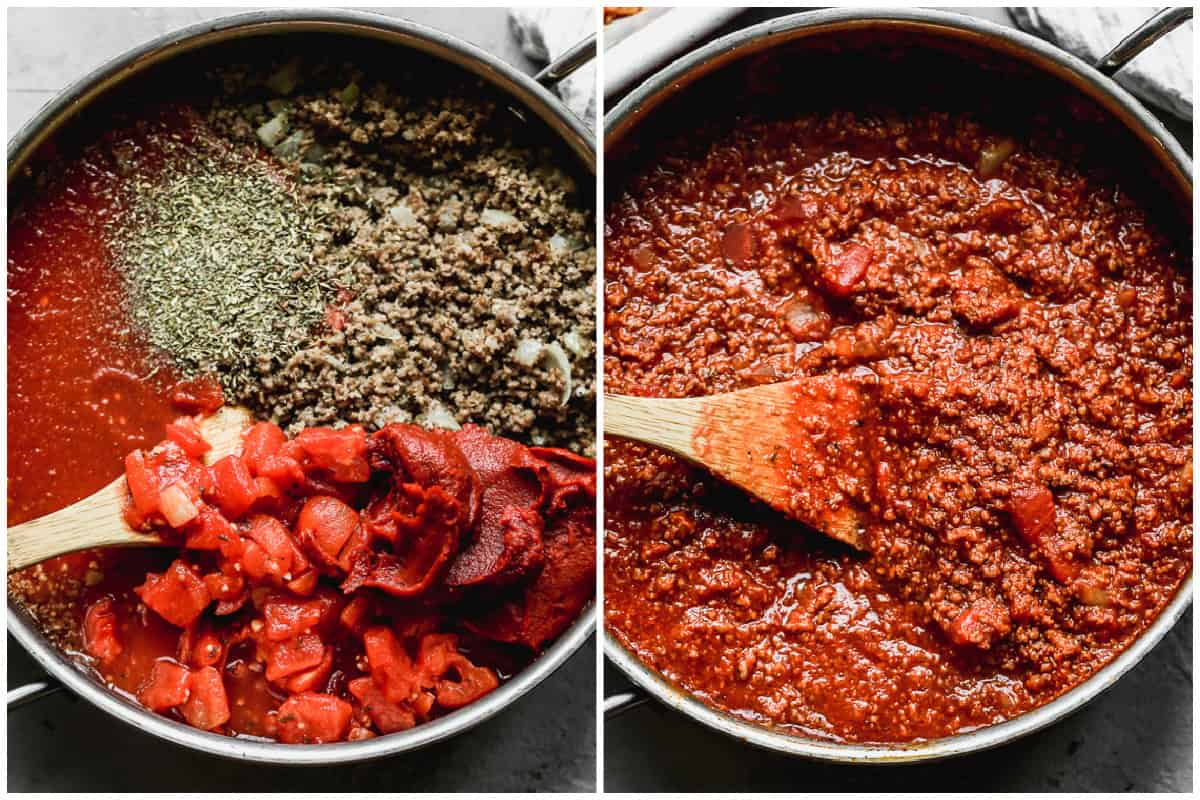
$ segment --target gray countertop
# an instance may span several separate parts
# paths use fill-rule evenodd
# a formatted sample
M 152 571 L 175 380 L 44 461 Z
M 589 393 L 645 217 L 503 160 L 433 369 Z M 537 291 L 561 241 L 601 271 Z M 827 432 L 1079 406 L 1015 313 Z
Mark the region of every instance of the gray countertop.
M 595 786 L 595 645 L 589 642 L 549 679 L 497 717 L 452 740 L 409 754 L 367 764 L 321 768 L 280 768 L 241 764 L 194 753 L 157 739 L 113 719 L 73 696 L 63 692 L 8 713 L 7 787 L 9 791 L 188 791 L 195 792 L 334 791 L 589 791 Z M 9 9 L 8 14 L 8 129 L 10 137 L 53 94 L 100 63 L 154 36 L 198 21 L 244 9 L 189 9 L 183 8 L 73 9 Z M 504 8 L 434 9 L 379 9 L 455 34 L 532 73 L 534 65 L 522 56 L 510 34 Z M 11 688 L 37 677 L 38 670 L 24 650 L 9 637 L 7 682 Z
M 735 742 L 657 704 L 645 704 L 605 724 L 604 791 L 873 792 L 1163 791 L 1188 792 L 1192 790 L 1192 613 L 1190 609 L 1161 643 L 1118 684 L 1071 717 L 1046 730 L 1005 747 L 936 764 L 874 767 L 832 765 L 780 756 Z M 753 9 L 735 20 L 723 33 L 799 9 Z M 631 684 L 613 665 L 606 664 L 603 683 L 608 694 L 626 690 Z M 1004 8 L 951 9 L 1012 25 Z M 1190 152 L 1192 125 L 1172 118 L 1163 120 Z

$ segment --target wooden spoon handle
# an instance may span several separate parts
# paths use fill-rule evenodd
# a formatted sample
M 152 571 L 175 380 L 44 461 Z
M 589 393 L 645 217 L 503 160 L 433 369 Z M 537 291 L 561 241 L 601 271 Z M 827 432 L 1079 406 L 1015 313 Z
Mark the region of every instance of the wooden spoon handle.
M 99 547 L 164 544 L 158 536 L 136 532 L 123 523 L 122 515 L 125 498 L 125 478 L 120 477 L 80 502 L 61 510 L 7 529 L 7 571 L 12 572 L 54 557 L 78 550 Z M 89 517 L 96 522 L 93 526 L 80 525 L 81 517 Z M 118 525 L 113 520 L 122 520 Z
M 696 428 L 701 422 L 704 398 L 667 399 L 657 398 L 645 398 L 620 395 L 605 395 L 604 426 L 605 434 L 618 436 L 657 446 L 692 460 L 697 459 L 693 441 Z
M 7 529 L 7 570 L 11 572 L 69 552 L 93 548 L 119 546 L 160 546 L 165 543 L 157 535 L 134 531 L 125 522 L 123 511 L 126 500 L 126 483 L 123 475 L 88 497 L 54 513 Z M 205 455 L 205 462 L 210 465 L 220 458 L 239 452 L 241 445 L 241 434 L 254 419 L 249 411 L 242 407 L 225 406 L 200 424 L 201 433 L 212 449 Z

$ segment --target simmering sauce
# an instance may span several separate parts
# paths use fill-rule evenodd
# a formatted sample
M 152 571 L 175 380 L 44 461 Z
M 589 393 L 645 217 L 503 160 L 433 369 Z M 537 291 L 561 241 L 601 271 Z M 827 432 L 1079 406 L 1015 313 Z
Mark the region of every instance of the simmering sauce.
M 1192 563 L 1192 318 L 1188 254 L 1110 177 L 1078 163 L 1056 118 L 1034 115 L 1028 125 L 997 128 L 972 113 L 886 111 L 748 114 L 663 139 L 608 205 L 605 234 L 605 373 L 608 392 L 664 397 L 703 396 L 796 377 L 860 376 L 867 398 L 853 424 L 862 447 L 845 456 L 870 470 L 830 470 L 831 502 L 852 507 L 865 520 L 866 552 L 856 553 L 781 517 L 662 451 L 614 439 L 606 441 L 606 625 L 651 667 L 715 707 L 780 730 L 846 741 L 902 742 L 939 737 L 1003 721 L 1045 703 L 1090 676 L 1132 641 L 1172 598 Z

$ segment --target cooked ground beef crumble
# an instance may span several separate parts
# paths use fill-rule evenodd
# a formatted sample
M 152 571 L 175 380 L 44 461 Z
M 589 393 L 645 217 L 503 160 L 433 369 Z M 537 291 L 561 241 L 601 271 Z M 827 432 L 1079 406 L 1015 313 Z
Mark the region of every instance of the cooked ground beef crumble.
M 240 401 L 291 429 L 321 424 L 414 422 L 451 428 L 469 422 L 529 443 L 561 446 L 590 455 L 594 452 L 594 234 L 589 190 L 560 168 L 551 149 L 519 143 L 518 121 L 477 81 L 470 85 L 398 76 L 391 84 L 366 79 L 356 66 L 290 62 L 264 72 L 232 67 L 218 71 L 223 96 L 208 112 L 208 122 L 219 135 L 270 151 L 298 181 L 301 197 L 313 205 L 326 231 L 313 255 L 336 274 L 337 297 L 325 321 L 286 363 L 263 357 L 256 365 L 261 378 Z

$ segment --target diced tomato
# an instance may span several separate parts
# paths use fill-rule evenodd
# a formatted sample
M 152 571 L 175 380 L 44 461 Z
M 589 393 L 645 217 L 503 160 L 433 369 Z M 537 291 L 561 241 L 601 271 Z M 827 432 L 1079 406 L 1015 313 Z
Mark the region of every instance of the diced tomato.
M 84 620 L 84 645 L 87 652 L 102 663 L 109 661 L 123 651 L 116 632 L 116 620 L 112 597 L 104 597 L 89 605 Z
M 335 742 L 344 739 L 348 731 L 353 710 L 349 703 L 331 695 L 305 692 L 289 697 L 280 707 L 278 713 L 278 739 L 286 743 L 320 743 Z
M 299 576 L 290 581 L 286 584 L 288 589 L 294 593 L 303 596 L 308 596 L 312 594 L 318 585 L 319 573 L 314 569 L 308 569 Z
M 411 660 L 394 633 L 387 627 L 377 626 L 368 629 L 363 636 L 364 648 L 371 675 L 390 701 L 400 702 L 408 698 L 414 692 L 417 677 Z
M 742 265 L 754 255 L 755 243 L 753 233 L 748 225 L 734 222 L 728 225 L 725 230 L 722 237 L 722 253 L 726 259 L 736 265 Z
M 325 684 L 332 670 L 333 658 L 333 649 L 327 647 L 321 661 L 316 667 L 296 674 L 287 679 L 286 687 L 289 692 L 296 693 L 314 691 Z
M 318 601 L 295 601 L 279 597 L 271 597 L 263 607 L 265 637 L 270 641 L 281 641 L 293 638 L 314 628 L 322 619 L 322 607 Z
M 284 499 L 284 492 L 275 480 L 265 477 L 258 477 L 253 480 L 256 488 L 255 506 L 260 509 L 277 509 Z
M 188 413 L 200 413 L 209 414 L 220 408 L 224 403 L 223 391 L 219 383 L 211 378 L 202 378 L 177 384 L 172 395 L 172 402 L 178 407 Z
M 292 639 L 271 644 L 264 648 L 267 655 L 266 664 L 266 677 L 271 681 L 277 681 L 288 676 L 318 666 L 324 657 L 325 647 L 320 638 L 313 634 L 303 634 Z
M 205 631 L 197 635 L 191 647 L 190 662 L 197 667 L 217 666 L 223 660 L 225 649 L 220 637 L 211 631 Z
M 424 677 L 424 685 L 431 688 L 434 684 L 434 679 L 442 677 L 453 664 L 455 658 L 459 655 L 457 647 L 457 638 L 453 634 L 433 633 L 422 637 L 418 653 L 418 664 Z
M 1017 530 L 1028 543 L 1035 547 L 1041 547 L 1045 540 L 1054 534 L 1056 526 L 1054 497 L 1050 490 L 1044 486 L 1020 487 L 1012 493 L 1010 511 Z
M 205 575 L 204 580 L 212 598 L 222 602 L 231 601 L 241 598 L 244 603 L 245 587 L 245 579 L 240 575 L 221 572 Z M 222 611 L 218 610 L 214 613 L 220 615 Z
M 1045 557 L 1051 574 L 1061 583 L 1070 583 L 1078 574 L 1082 565 L 1075 561 L 1059 534 L 1057 526 L 1054 496 L 1046 486 L 1027 486 L 1013 490 L 1010 503 L 1010 514 L 1019 533 L 1034 549 Z
M 188 417 L 182 417 L 166 425 L 166 434 L 169 439 L 177 444 L 191 457 L 200 458 L 211 449 L 211 445 L 205 440 L 198 424 L 194 418 Z
M 230 522 L 214 509 L 208 506 L 203 506 L 200 510 L 195 520 L 188 526 L 185 547 L 190 549 L 218 551 L 239 537 L 237 532 Z
M 253 540 L 245 540 L 240 560 L 246 575 L 252 580 L 259 580 L 270 574 L 282 574 L 277 562 L 272 561 L 266 550 Z
M 304 471 L 299 461 L 290 457 L 279 454 L 272 454 L 261 458 L 256 467 L 257 474 L 261 477 L 268 478 L 282 486 L 291 487 L 298 485 L 304 481 Z
M 205 730 L 212 730 L 225 724 L 230 717 L 227 695 L 220 671 L 210 666 L 192 672 L 189 681 L 189 697 L 179 708 L 182 715 L 192 726 Z
M 1007 635 L 1012 627 L 1009 611 L 1003 604 L 988 598 L 981 598 L 959 613 L 947 630 L 948 636 L 954 644 L 961 646 L 973 646 L 985 650 L 990 649 L 993 644 Z
M 272 517 L 260 514 L 253 517 L 247 534 L 251 541 L 261 548 L 265 557 L 262 570 L 259 574 L 257 564 L 254 568 L 258 575 L 270 575 L 281 580 L 290 580 L 290 571 L 293 566 L 295 549 L 289 533 L 280 521 Z M 242 561 L 247 562 L 252 553 L 248 545 Z M 247 569 L 251 569 L 250 563 L 246 563 Z
M 367 461 L 367 441 L 365 432 L 360 426 L 350 426 L 337 430 L 326 428 L 308 428 L 301 432 L 295 440 L 313 465 L 328 472 L 335 481 L 347 483 L 362 482 L 370 479 L 370 467 Z
M 146 464 L 145 455 L 139 450 L 135 450 L 127 455 L 125 459 L 126 479 L 133 504 L 143 517 L 158 512 L 159 493 L 157 480 Z
M 278 426 L 270 422 L 259 422 L 247 430 L 243 435 L 243 443 L 242 456 L 246 463 L 255 474 L 262 474 L 261 467 L 264 459 L 275 454 L 286 441 L 286 436 Z
M 197 619 L 211 601 L 211 596 L 204 582 L 189 565 L 180 560 L 175 560 L 163 575 L 148 573 L 144 584 L 134 590 L 146 605 L 167 621 L 179 627 L 188 627 Z
M 236 456 L 228 456 L 216 462 L 210 469 L 213 481 L 213 500 L 229 519 L 237 519 L 247 512 L 258 496 L 258 487 L 242 459 Z
M 352 696 L 356 698 L 379 732 L 384 734 L 406 730 L 413 727 L 416 723 L 414 712 L 400 704 L 389 701 L 371 677 L 362 677 L 350 681 L 347 687 Z
M 822 265 L 822 275 L 830 292 L 840 297 L 848 297 L 866 276 L 869 267 L 873 259 L 873 254 L 870 249 L 862 245 L 852 243 L 844 246 L 841 251 L 826 264 Z
M 154 711 L 162 712 L 185 703 L 189 698 L 191 673 L 188 668 L 168 660 L 160 659 L 155 662 L 150 676 L 138 691 L 138 698 L 141 703 Z
M 359 524 L 359 515 L 354 509 L 337 498 L 325 496 L 318 496 L 307 499 L 300 513 L 297 529 L 297 538 L 308 547 L 326 564 L 335 564 L 343 547 Z
M 436 692 L 437 701 L 443 708 L 452 709 L 459 708 L 472 702 L 498 687 L 498 679 L 494 671 L 486 667 L 473 665 L 465 656 L 459 655 L 455 657 L 451 666 L 458 675 L 458 681 L 446 679 L 438 681 Z
M 343 608 L 339 617 L 340 623 L 347 629 L 357 634 L 361 634 L 372 610 L 371 599 L 364 594 L 356 594 L 350 602 Z

